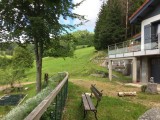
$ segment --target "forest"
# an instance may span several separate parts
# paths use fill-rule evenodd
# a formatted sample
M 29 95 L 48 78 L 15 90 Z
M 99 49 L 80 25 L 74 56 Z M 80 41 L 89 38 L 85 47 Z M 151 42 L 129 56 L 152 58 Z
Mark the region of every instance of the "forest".
M 105 4 L 105 1 L 101 7 L 96 23 L 96 26 L 94 30 L 95 35 L 94 36 L 94 48 L 98 50 L 107 49 L 108 45 L 125 41 L 129 39 L 134 35 L 140 32 L 140 25 L 136 25 L 130 24 L 129 19 L 130 16 L 143 4 L 145 0 L 108 0 Z

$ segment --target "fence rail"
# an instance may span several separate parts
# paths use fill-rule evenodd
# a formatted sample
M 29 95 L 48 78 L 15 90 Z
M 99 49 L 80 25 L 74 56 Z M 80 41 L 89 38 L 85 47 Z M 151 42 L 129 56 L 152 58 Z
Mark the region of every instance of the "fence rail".
M 65 104 L 66 98 L 67 100 L 68 88 L 68 74 L 66 71 L 66 75 L 65 77 L 52 92 L 37 106 L 24 120 L 37 120 L 41 119 L 41 117 L 46 111 L 48 107 L 49 109 L 49 106 L 52 106 L 52 113 L 51 111 L 50 116 L 51 118 L 49 119 L 56 120 L 61 120 L 62 114 Z

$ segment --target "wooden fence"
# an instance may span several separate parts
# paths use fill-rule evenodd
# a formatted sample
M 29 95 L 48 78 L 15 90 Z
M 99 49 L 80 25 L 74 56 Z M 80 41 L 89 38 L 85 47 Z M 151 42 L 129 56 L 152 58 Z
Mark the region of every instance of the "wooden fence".
M 37 120 L 41 119 L 41 117 L 46 111 L 48 107 L 49 109 L 49 106 L 52 106 L 52 110 L 49 116 L 50 116 L 50 119 L 55 120 L 61 120 L 63 111 L 67 97 L 68 91 L 68 74 L 67 72 L 65 77 L 51 93 L 36 107 L 24 120 Z

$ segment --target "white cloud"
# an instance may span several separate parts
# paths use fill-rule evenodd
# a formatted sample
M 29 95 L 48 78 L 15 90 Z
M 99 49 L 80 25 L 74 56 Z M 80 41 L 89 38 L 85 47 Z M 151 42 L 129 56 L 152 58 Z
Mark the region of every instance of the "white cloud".
M 100 8 L 103 2 L 103 0 L 87 0 L 83 2 L 79 7 L 72 11 L 74 12 L 81 15 L 85 15 L 85 18 L 90 21 L 84 24 L 84 25 L 76 29 L 82 30 L 86 30 L 86 29 L 92 32 L 93 32 L 95 25 L 96 19 L 97 19 Z M 81 1 L 82 0 L 73 0 L 75 4 L 76 3 L 77 3 Z M 78 20 L 74 20 L 74 23 L 78 23 L 79 22 Z

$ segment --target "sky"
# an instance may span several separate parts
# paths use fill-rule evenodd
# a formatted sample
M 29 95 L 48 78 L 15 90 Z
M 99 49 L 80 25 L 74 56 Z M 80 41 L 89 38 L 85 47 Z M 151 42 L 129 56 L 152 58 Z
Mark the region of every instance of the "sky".
M 73 12 L 78 14 L 80 15 L 84 15 L 87 20 L 89 20 L 88 22 L 81 26 L 75 29 L 74 31 L 79 30 L 87 30 L 91 32 L 94 32 L 95 25 L 98 15 L 100 8 L 104 0 L 85 0 L 79 7 L 73 10 Z M 65 20 L 60 20 L 64 22 L 62 23 L 69 24 L 76 24 L 80 23 L 80 21 L 76 19 L 74 20 L 69 19 Z M 74 3 L 77 3 L 81 1 L 82 0 L 73 0 Z

